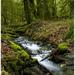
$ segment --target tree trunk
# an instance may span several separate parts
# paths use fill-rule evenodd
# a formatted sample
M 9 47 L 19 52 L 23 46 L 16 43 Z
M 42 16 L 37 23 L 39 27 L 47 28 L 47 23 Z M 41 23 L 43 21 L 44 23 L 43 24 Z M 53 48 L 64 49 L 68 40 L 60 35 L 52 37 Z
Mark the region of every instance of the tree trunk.
M 31 18 L 31 14 L 30 5 L 30 1 L 28 0 L 23 0 L 24 4 L 25 17 L 28 25 L 29 24 L 30 24 L 32 20 Z

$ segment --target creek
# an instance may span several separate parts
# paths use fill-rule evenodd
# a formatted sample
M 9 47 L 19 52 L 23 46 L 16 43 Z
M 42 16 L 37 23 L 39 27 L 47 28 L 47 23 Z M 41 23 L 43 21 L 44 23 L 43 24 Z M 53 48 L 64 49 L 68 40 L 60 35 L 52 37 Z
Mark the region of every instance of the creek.
M 62 71 L 60 67 L 61 66 L 57 66 L 59 65 L 57 64 L 52 61 L 48 59 L 48 55 L 49 57 L 52 52 L 51 48 L 52 50 L 52 47 L 44 46 L 40 44 L 42 43 L 38 44 L 37 43 L 37 42 L 30 40 L 27 38 L 21 37 L 19 37 L 14 40 L 24 48 L 27 49 L 31 56 L 33 58 L 37 59 L 38 63 L 45 68 L 50 72 L 51 72 L 55 75 L 62 75 Z

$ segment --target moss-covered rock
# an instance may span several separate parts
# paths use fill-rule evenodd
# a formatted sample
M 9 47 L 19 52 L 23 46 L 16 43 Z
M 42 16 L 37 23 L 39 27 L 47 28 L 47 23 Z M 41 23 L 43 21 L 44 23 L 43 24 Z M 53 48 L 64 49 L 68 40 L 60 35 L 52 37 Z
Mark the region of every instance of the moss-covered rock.
M 19 45 L 12 41 L 9 41 L 10 44 L 9 44 L 12 49 L 16 51 L 17 50 L 23 50 L 23 48 L 19 46 Z
M 2 60 L 1 58 L 2 62 L 1 60 L 3 69 L 12 75 L 20 75 L 21 72 L 28 67 L 30 67 L 36 64 L 36 62 L 35 64 L 36 60 L 31 58 L 29 54 L 21 47 L 19 45 L 12 41 L 7 42 L 9 41 L 5 42 L 7 43 L 3 42 L 2 43 Z M 5 71 L 3 75 L 7 75 Z M 6 47 L 5 48 L 5 46 L 6 46 Z M 8 51 L 8 49 L 9 49 L 9 50 Z
M 65 43 L 60 43 L 58 46 L 58 51 L 61 53 L 67 52 L 68 48 L 68 44 L 64 42 Z

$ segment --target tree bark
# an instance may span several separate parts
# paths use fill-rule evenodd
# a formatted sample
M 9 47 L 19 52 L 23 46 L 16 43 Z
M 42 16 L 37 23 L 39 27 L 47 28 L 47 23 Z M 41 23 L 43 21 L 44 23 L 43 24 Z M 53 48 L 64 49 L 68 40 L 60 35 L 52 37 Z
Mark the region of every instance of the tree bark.
M 31 14 L 30 5 L 30 1 L 28 0 L 23 0 L 24 4 L 25 17 L 27 21 L 27 24 L 30 24 L 32 20 L 31 18 Z

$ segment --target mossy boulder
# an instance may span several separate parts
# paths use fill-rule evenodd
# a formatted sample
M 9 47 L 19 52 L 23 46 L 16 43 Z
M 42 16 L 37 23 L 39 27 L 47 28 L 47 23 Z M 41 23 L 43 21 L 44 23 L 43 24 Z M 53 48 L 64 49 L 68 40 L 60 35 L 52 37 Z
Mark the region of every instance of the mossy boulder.
M 57 48 L 60 53 L 64 53 L 68 51 L 68 44 L 64 42 L 62 43 L 60 43 Z
M 24 57 L 29 58 L 29 54 L 20 46 L 16 43 L 12 41 L 8 41 L 10 42 L 10 46 L 13 50 L 17 52 Z
M 19 45 L 16 43 L 12 41 L 8 41 L 6 42 L 2 42 L 2 52 L 3 58 L 1 59 L 3 71 L 2 69 L 2 75 L 8 75 L 9 72 L 11 75 L 20 75 L 18 74 L 24 70 L 24 69 L 29 68 L 35 65 L 36 63 L 36 59 L 32 59 L 28 53 L 27 53 L 25 49 L 24 49 Z M 6 47 L 5 48 L 5 46 L 6 46 Z M 4 47 L 4 48 L 3 49 L 3 47 Z M 7 49 L 6 50 L 6 48 L 7 48 Z M 8 51 L 8 49 L 9 49 L 9 50 Z

